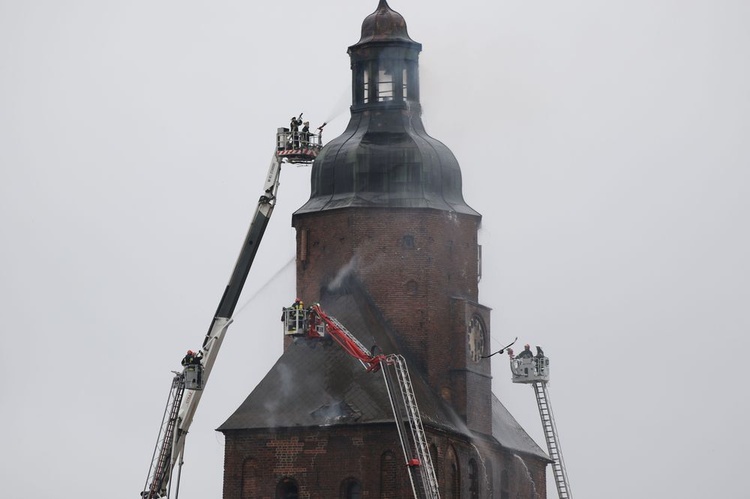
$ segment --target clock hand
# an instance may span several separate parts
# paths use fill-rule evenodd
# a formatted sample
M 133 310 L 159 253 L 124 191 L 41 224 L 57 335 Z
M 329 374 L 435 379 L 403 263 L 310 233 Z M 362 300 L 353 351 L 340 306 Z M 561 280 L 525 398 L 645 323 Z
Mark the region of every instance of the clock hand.
M 497 354 L 503 354 L 505 350 L 513 345 L 517 341 L 518 337 L 516 337 L 511 343 L 505 346 L 499 350 L 491 354 L 486 356 L 482 356 L 481 358 L 488 358 L 493 356 Z

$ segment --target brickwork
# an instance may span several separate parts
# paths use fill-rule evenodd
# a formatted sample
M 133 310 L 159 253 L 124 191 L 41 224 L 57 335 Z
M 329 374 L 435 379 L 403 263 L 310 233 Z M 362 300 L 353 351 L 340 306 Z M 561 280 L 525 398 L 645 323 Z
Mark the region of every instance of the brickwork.
M 446 334 L 445 325 L 451 323 L 451 299 L 456 296 L 476 303 L 478 295 L 478 260 L 477 233 L 479 218 L 436 210 L 343 209 L 297 216 L 292 221 L 297 230 L 297 291 L 305 302 L 319 301 L 322 287 L 336 285 L 337 280 L 351 271 L 363 282 L 392 329 L 397 332 L 412 362 L 409 369 L 419 369 L 427 375 L 433 387 L 447 387 L 450 383 L 446 369 L 449 352 L 465 351 L 465 337 L 463 333 Z
M 450 352 L 450 361 L 445 365 L 449 368 L 450 386 L 450 397 L 444 395 L 445 399 L 450 401 L 458 413 L 463 416 L 468 427 L 474 431 L 485 434 L 491 434 L 491 412 L 492 408 L 491 381 L 491 363 L 486 359 L 472 360 L 468 344 L 471 340 L 468 336 L 467 326 L 474 317 L 478 317 L 485 328 L 481 355 L 489 354 L 490 311 L 487 307 L 462 299 L 453 299 L 451 305 L 451 329 L 450 336 L 454 339 Z
M 380 497 L 380 487 L 395 488 L 396 497 L 409 497 L 411 493 L 395 426 L 391 425 L 370 425 L 366 426 L 344 426 L 329 428 L 282 429 L 262 432 L 248 431 L 228 433 L 224 475 L 224 499 L 266 498 L 274 499 L 277 485 L 283 478 L 292 478 L 297 482 L 300 498 L 339 498 L 342 483 L 354 478 L 362 485 L 363 497 Z M 381 480 L 381 458 L 389 453 L 398 465 L 390 468 L 396 473 L 385 473 L 391 482 Z M 244 476 L 245 464 L 249 461 L 264 463 L 255 477 Z M 243 484 L 252 483 L 254 488 L 243 488 Z
M 277 486 L 284 480 L 294 480 L 300 499 L 328 499 L 341 497 L 342 485 L 355 481 L 361 485 L 361 498 L 405 498 L 413 496 L 395 428 L 391 425 L 369 425 L 329 428 L 280 429 L 273 431 L 244 431 L 228 433 L 224 475 L 224 499 L 275 499 Z M 457 471 L 457 486 L 462 497 L 471 497 L 469 492 L 472 487 L 478 487 L 480 498 L 500 497 L 502 476 L 507 476 L 510 482 L 506 487 L 513 498 L 530 499 L 546 497 L 544 466 L 536 460 L 527 459 L 511 454 L 488 441 L 470 442 L 427 430 L 427 435 L 442 497 L 451 498 L 451 481 L 454 477 L 451 467 L 455 464 Z

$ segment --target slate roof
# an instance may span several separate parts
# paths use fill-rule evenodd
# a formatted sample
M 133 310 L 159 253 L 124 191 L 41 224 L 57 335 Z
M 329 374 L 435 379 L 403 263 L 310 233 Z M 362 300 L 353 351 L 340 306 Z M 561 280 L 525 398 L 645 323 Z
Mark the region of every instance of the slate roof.
M 367 372 L 358 361 L 346 354 L 340 346 L 331 340 L 297 338 L 284 352 L 273 367 L 234 413 L 219 427 L 217 431 L 276 428 L 315 427 L 345 424 L 371 424 L 392 422 L 394 418 L 381 372 Z M 321 299 L 321 307 L 330 315 L 335 317 L 367 347 L 377 344 L 380 352 L 399 352 L 397 340 L 368 296 L 356 282 L 350 282 L 337 294 L 329 294 Z M 471 438 L 472 434 L 460 418 L 429 386 L 419 372 L 411 370 L 410 375 L 424 425 Z M 493 394 L 492 436 L 503 446 L 510 450 L 547 458 L 545 454 L 526 433 Z
M 554 462 L 547 455 L 526 432 L 518 423 L 515 419 L 494 394 L 492 394 L 492 436 L 504 447 L 514 451 L 521 452 L 545 459 L 550 462 Z

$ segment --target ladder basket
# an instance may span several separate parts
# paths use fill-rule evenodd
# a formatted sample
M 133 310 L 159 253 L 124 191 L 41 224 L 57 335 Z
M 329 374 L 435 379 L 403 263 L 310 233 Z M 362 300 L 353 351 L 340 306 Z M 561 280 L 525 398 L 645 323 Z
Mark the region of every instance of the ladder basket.
M 184 376 L 185 388 L 189 390 L 203 390 L 203 366 L 200 364 L 190 364 L 185 367 L 184 372 Z

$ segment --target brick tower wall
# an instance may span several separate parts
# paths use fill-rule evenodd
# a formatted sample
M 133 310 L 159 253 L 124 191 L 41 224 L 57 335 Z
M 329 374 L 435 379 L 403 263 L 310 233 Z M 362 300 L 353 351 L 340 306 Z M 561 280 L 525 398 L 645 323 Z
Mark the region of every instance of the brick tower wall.
M 422 370 L 438 393 L 451 385 L 449 369 L 463 367 L 466 358 L 454 356 L 466 350 L 464 330 L 456 326 L 455 310 L 451 303 L 456 297 L 476 303 L 478 294 L 478 255 L 477 234 L 479 217 L 426 209 L 369 209 L 341 209 L 295 216 L 292 223 L 297 230 L 297 293 L 306 303 L 318 301 L 325 286 L 335 286 L 336 278 L 352 271 L 361 280 L 393 330 L 397 332 L 411 362 L 410 368 Z

